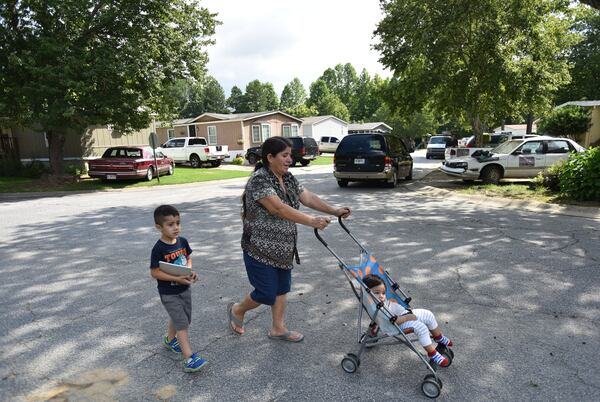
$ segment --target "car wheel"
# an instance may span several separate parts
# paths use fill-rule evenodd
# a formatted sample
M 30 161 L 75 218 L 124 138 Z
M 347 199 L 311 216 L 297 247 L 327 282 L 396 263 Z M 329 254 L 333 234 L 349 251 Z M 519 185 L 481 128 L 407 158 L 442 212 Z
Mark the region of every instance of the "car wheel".
M 200 162 L 201 162 L 199 157 L 195 154 L 190 156 L 190 163 L 193 168 L 197 168 L 200 167 Z
M 348 186 L 349 181 L 344 179 L 339 179 L 341 180 L 337 180 L 337 183 L 339 187 L 344 188 Z
M 173 175 L 174 171 L 174 164 L 170 164 L 168 168 L 167 175 Z
M 306 166 L 309 165 L 310 161 L 308 160 L 303 160 L 300 162 L 302 166 Z
M 390 188 L 394 188 L 397 186 L 398 180 L 397 171 L 395 168 L 392 175 L 392 177 L 389 181 L 385 182 L 386 187 Z
M 428 154 L 426 154 L 426 159 L 430 159 L 430 155 Z
M 249 164 L 253 165 L 257 163 L 257 156 L 254 154 L 249 154 L 246 158 Z
M 217 160 L 219 161 L 212 161 L 210 162 L 211 166 L 215 167 L 219 167 L 221 164 L 221 160 Z
M 153 179 L 154 175 L 154 171 L 152 167 L 149 167 L 146 173 L 146 179 L 147 181 L 151 181 Z
M 492 166 L 487 166 L 482 170 L 481 174 L 481 178 L 484 183 L 489 184 L 498 184 L 500 180 L 502 177 L 502 173 L 501 169 L 497 166 L 491 165 Z

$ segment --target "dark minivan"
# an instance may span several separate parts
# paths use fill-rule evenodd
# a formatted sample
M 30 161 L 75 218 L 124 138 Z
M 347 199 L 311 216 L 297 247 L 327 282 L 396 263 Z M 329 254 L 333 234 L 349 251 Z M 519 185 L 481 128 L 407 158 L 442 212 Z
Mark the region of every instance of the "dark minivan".
M 343 138 L 334 155 L 334 175 L 340 187 L 346 187 L 350 181 L 381 181 L 389 187 L 395 187 L 399 178 L 412 179 L 413 167 L 413 161 L 409 151 L 400 138 L 391 134 L 375 133 L 358 133 L 349 135 Z
M 296 136 L 294 137 L 284 137 L 292 142 L 292 161 L 291 166 L 295 166 L 298 161 L 302 166 L 306 166 L 319 155 L 319 149 L 317 143 L 313 138 Z M 261 147 L 260 146 L 247 149 L 245 157 L 250 164 L 254 164 L 261 159 Z

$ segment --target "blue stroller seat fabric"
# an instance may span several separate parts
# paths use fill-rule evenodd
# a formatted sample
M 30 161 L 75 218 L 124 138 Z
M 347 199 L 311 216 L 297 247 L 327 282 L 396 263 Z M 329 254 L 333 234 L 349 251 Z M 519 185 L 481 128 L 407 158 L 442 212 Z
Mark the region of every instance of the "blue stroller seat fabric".
M 357 336 L 360 347 L 357 353 L 347 353 L 340 363 L 344 371 L 348 373 L 355 373 L 360 365 L 360 357 L 367 349 L 378 345 L 394 343 L 404 344 L 415 353 L 426 366 L 430 374 L 426 375 L 421 384 L 421 390 L 428 398 L 436 398 L 441 394 L 442 383 L 428 358 L 416 349 L 412 340 L 406 336 L 413 330 L 409 329 L 403 331 L 395 322 L 396 317 L 388 310 L 389 303 L 398 303 L 407 310 L 411 310 L 409 304 L 411 300 L 392 279 L 389 274 L 371 253 L 362 246 L 345 225 L 341 217 L 337 219 L 342 228 L 358 246 L 360 250 L 358 265 L 348 265 L 334 252 L 320 235 L 318 230 L 314 229 L 315 236 L 332 254 L 339 261 L 339 265 L 359 301 L 358 312 Z M 369 274 L 378 276 L 385 283 L 386 291 L 386 302 L 382 303 L 361 280 Z M 363 330 L 362 317 L 363 311 L 367 311 L 370 321 L 367 329 Z M 451 349 L 440 350 L 438 345 L 438 352 L 444 353 L 446 358 L 451 361 L 454 354 Z

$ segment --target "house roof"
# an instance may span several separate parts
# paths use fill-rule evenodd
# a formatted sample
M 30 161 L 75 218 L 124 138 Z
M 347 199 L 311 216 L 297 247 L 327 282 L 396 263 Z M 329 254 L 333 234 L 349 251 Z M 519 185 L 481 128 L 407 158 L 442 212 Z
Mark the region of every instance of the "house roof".
M 348 123 L 332 115 L 325 115 L 323 116 L 311 116 L 302 118 L 303 124 L 313 125 L 318 124 L 325 120 L 332 119 L 336 120 L 344 125 L 348 125 Z
M 373 130 L 381 126 L 383 126 L 389 130 L 391 131 L 392 129 L 393 128 L 383 122 L 367 122 L 369 123 L 355 124 L 349 124 L 348 129 L 351 130 Z
M 234 121 L 238 120 L 243 121 L 266 116 L 279 113 L 284 115 L 297 121 L 302 124 L 302 119 L 293 116 L 281 111 L 275 110 L 277 111 L 269 111 L 246 113 L 234 113 L 230 114 L 210 113 L 204 113 L 192 119 L 188 123 L 194 122 L 198 120 L 203 117 L 209 117 L 215 119 L 215 121 Z
M 589 101 L 572 101 L 566 102 L 560 105 L 556 106 L 556 109 L 561 108 L 567 106 L 576 106 L 589 107 L 593 107 L 600 106 L 600 100 L 591 100 Z

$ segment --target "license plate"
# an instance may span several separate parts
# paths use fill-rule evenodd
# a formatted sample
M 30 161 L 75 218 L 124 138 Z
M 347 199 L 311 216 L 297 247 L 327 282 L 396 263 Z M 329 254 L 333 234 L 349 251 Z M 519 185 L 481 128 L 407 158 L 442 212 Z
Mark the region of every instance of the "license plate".
M 363 158 L 355 158 L 354 160 L 354 164 L 365 164 L 365 159 Z
M 107 175 L 106 178 L 108 180 L 116 180 L 117 176 L 116 178 L 116 175 Z

